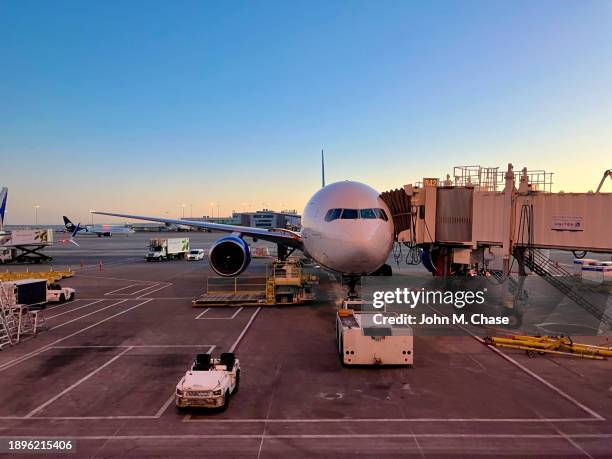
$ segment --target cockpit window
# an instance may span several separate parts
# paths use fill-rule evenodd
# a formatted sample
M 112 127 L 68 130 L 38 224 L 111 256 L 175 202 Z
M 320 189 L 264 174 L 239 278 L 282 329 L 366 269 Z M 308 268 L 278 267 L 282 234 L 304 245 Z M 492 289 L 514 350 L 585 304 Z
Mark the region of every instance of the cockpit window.
M 360 212 L 360 218 L 365 219 L 375 219 L 378 217 L 377 216 L 374 209 L 361 209 Z
M 388 218 L 385 211 L 383 209 L 379 208 L 373 210 L 376 212 L 377 218 L 379 218 L 385 221 L 388 221 Z
M 389 221 L 386 213 L 383 209 L 379 208 L 355 209 L 343 209 L 336 208 L 327 210 L 324 219 L 327 223 L 337 219 L 380 219 L 385 221 Z
M 341 219 L 356 219 L 359 217 L 358 210 L 356 209 L 343 209 L 341 217 Z
M 326 213 L 325 220 L 327 222 L 340 218 L 340 215 L 342 211 L 342 209 L 331 209 Z

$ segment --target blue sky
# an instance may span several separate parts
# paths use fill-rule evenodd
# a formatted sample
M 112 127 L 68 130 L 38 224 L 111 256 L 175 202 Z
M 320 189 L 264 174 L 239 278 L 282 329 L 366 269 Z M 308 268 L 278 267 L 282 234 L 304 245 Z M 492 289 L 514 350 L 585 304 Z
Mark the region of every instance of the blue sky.
M 452 171 L 454 165 L 473 164 L 504 167 L 507 163 L 555 172 L 556 190 L 583 191 L 595 187 L 604 169 L 612 165 L 612 1 L 553 1 L 376 2 L 338 1 L 314 2 L 95 2 L 4 1 L 0 3 L 0 131 L 1 185 L 10 186 L 7 223 L 32 223 L 34 202 L 40 205 L 39 222 L 58 223 L 64 213 L 86 221 L 89 208 L 177 216 L 184 202 L 197 215 L 210 214 L 210 202 L 219 203 L 222 214 L 248 207 L 301 208 L 319 185 L 319 150 L 326 149 L 328 180 L 358 179 L 382 190 Z

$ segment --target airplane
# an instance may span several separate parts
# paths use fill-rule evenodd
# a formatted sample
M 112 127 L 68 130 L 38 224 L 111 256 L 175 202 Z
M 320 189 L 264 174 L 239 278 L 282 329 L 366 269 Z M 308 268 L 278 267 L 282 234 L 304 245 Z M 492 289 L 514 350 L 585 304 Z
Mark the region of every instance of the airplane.
M 237 276 L 247 268 L 251 259 L 249 246 L 243 238 L 247 237 L 255 241 L 260 239 L 276 243 L 280 260 L 298 249 L 322 267 L 342 275 L 348 280 L 349 296 L 356 296 L 355 285 L 359 277 L 372 274 L 391 275 L 391 268 L 386 263 L 394 244 L 394 229 L 390 211 L 376 190 L 365 184 L 354 181 L 343 181 L 325 185 L 324 168 L 322 174 L 322 187 L 309 200 L 302 215 L 302 230 L 298 232 L 282 229 L 265 229 L 222 224 L 98 211 L 90 211 L 95 214 L 166 223 L 173 223 L 231 234 L 219 238 L 210 248 L 209 255 L 210 266 L 219 276 L 230 277 Z
M 81 226 L 80 224 L 74 225 L 67 216 L 63 216 L 63 220 L 67 231 L 71 232 L 73 237 L 80 233 L 91 234 L 97 235 L 99 237 L 110 237 L 116 234 L 127 235 L 135 233 L 131 228 L 125 226 L 111 225 L 93 225 Z

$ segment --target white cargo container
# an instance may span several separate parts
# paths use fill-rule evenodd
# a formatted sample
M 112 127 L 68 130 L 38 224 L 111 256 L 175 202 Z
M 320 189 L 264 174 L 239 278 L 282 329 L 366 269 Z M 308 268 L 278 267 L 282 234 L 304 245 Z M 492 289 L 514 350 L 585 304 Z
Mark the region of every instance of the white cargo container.
M 11 231 L 9 234 L 0 235 L 0 246 L 5 247 L 32 246 L 44 246 L 53 244 L 53 229 L 20 229 Z
M 162 261 L 170 259 L 184 259 L 189 251 L 190 249 L 189 242 L 189 238 L 152 238 L 149 245 L 149 249 L 146 256 L 147 261 Z

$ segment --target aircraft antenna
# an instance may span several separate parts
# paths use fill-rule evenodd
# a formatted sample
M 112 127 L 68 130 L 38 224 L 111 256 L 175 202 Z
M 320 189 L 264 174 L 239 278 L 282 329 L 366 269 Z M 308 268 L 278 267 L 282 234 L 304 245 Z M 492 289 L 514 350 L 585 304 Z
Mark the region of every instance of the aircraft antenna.
M 325 169 L 324 156 L 324 152 L 322 148 L 321 155 L 321 172 L 322 188 L 326 186 L 325 183 Z

